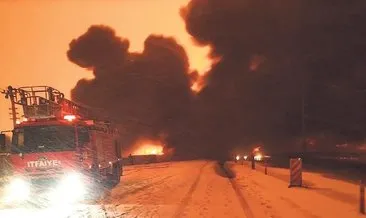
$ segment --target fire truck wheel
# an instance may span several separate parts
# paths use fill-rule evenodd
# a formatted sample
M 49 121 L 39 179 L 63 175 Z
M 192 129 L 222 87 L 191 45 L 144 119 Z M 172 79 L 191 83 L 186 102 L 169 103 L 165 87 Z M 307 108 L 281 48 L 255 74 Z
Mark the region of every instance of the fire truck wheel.
M 107 186 L 108 186 L 112 187 L 116 185 L 120 182 L 121 170 L 119 166 L 117 165 L 113 165 L 113 167 L 112 174 L 109 174 L 108 177 Z
M 121 173 L 121 169 L 119 165 L 116 165 L 113 170 L 114 182 L 116 185 L 120 182 Z

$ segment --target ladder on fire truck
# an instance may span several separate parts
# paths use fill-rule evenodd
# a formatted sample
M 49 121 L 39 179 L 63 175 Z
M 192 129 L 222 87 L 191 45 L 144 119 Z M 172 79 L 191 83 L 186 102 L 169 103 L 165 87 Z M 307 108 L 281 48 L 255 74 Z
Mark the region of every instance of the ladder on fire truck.
M 89 109 L 76 103 L 64 98 L 64 94 L 59 91 L 58 90 L 48 86 L 31 86 L 15 88 L 8 86 L 7 90 L 2 90 L 1 93 L 5 95 L 5 98 L 10 99 L 11 105 L 13 124 L 15 125 L 18 118 L 17 115 L 16 106 L 19 105 L 23 108 L 23 117 L 26 119 L 40 119 L 55 118 L 59 118 L 63 119 L 67 115 L 73 115 L 80 119 L 91 117 L 91 113 Z

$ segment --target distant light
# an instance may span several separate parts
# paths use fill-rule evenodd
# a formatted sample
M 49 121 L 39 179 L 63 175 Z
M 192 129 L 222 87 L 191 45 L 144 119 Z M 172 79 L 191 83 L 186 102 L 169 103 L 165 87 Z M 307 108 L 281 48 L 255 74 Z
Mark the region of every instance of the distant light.
M 248 156 L 246 154 L 244 157 L 244 160 L 247 160 L 248 158 Z
M 238 154 L 236 157 L 236 160 L 239 160 L 240 158 L 240 156 Z
M 94 125 L 94 121 L 92 120 L 87 120 L 84 122 L 88 125 Z
M 260 154 L 258 154 L 254 156 L 254 159 L 257 161 L 261 161 L 263 158 L 264 157 Z
M 76 119 L 76 116 L 74 115 L 65 115 L 64 118 L 66 120 L 70 122 L 71 122 Z
M 21 124 L 21 121 L 20 120 L 16 120 L 16 124 L 19 124 L 17 125 Z

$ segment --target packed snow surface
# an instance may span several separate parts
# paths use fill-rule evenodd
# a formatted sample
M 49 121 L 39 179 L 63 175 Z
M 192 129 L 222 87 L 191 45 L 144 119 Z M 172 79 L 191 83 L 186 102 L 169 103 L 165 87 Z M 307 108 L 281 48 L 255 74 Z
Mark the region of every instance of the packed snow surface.
M 288 188 L 289 173 L 287 169 L 268 168 L 268 175 L 264 174 L 263 166 L 257 165 L 256 170 L 252 170 L 247 163 L 227 163 L 224 171 L 215 161 L 197 161 L 172 162 L 130 166 L 125 167 L 121 183 L 106 194 L 105 198 L 96 204 L 77 204 L 38 209 L 34 208 L 23 208 L 19 205 L 15 208 L 4 209 L 0 210 L 0 217 L 101 217 L 139 217 L 143 218 L 148 217 L 215 217 L 220 218 L 224 217 L 257 218 L 290 218 L 345 217 L 349 218 L 364 217 L 358 213 L 359 185 L 325 177 L 321 174 L 311 173 L 303 173 L 305 187 L 297 188 Z

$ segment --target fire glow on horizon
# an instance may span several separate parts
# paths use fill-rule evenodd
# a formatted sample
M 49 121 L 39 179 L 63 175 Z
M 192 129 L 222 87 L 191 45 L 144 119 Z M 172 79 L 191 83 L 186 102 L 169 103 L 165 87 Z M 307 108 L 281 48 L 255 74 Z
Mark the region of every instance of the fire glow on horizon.
M 133 155 L 162 155 L 165 153 L 163 152 L 164 146 L 159 142 L 154 142 L 144 141 L 140 143 L 139 143 L 136 150 L 133 153 Z

